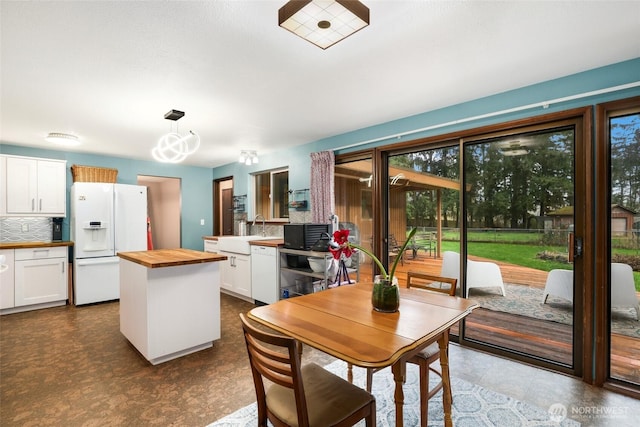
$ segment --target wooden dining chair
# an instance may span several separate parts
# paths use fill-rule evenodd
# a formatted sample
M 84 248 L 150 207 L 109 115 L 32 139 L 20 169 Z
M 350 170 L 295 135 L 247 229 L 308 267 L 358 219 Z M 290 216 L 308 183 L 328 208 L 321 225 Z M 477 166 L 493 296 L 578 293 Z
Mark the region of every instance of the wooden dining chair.
M 330 426 L 351 426 L 364 418 L 367 427 L 376 427 L 376 405 L 373 395 L 333 374 L 313 362 L 301 367 L 301 352 L 299 342 L 293 338 L 261 331 L 250 324 L 244 315 L 240 314 L 256 392 L 258 413 L 258 426 L 266 427 L 268 419 L 275 427 L 294 426 L 304 427 L 311 426 L 321 427 Z M 265 387 L 264 378 L 273 383 L 269 387 Z
M 447 294 L 454 297 L 456 290 L 457 280 L 458 279 L 426 274 L 421 272 L 409 271 L 407 274 L 407 287 L 409 288 L 413 287 Z
M 428 418 L 428 402 L 437 392 L 443 388 L 442 375 L 440 370 L 433 366 L 434 362 L 438 361 L 440 357 L 439 345 L 436 341 L 408 360 L 409 363 L 417 364 L 419 367 L 420 383 L 419 387 L 420 391 L 420 400 L 421 426 L 426 427 Z M 457 279 L 444 277 L 409 271 L 407 274 L 407 288 L 418 288 L 436 292 L 443 293 L 454 296 L 456 291 Z M 366 381 L 366 389 L 370 392 L 372 387 L 373 375 L 377 370 L 373 368 L 367 368 Z M 441 379 L 438 383 L 430 389 L 429 378 L 429 372 L 433 372 Z

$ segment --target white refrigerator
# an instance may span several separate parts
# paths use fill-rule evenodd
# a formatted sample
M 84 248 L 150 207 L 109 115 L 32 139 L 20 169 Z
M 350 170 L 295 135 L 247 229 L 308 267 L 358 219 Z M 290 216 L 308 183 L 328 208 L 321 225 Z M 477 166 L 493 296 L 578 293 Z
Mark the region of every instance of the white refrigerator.
M 74 304 L 79 305 L 119 299 L 119 259 L 116 254 L 123 251 L 138 251 L 147 249 L 147 188 L 143 186 L 105 183 L 74 183 L 71 188 L 71 239 L 74 243 Z

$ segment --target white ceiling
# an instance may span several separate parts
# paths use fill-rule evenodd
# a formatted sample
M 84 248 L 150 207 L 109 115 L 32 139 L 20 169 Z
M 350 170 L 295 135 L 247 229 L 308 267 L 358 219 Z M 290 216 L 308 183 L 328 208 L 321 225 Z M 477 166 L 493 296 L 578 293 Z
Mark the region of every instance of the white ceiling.
M 180 134 L 192 130 L 201 135 L 202 145 L 198 153 L 186 159 L 185 164 L 213 167 L 236 161 L 241 149 L 257 150 L 259 154 L 319 140 L 323 138 L 633 58 L 640 57 L 640 1 L 400 1 L 362 0 L 370 8 L 371 26 L 324 51 L 277 26 L 277 12 L 286 0 L 238 1 L 95 1 L 1 2 L 1 80 L 0 141 L 9 144 L 52 148 L 43 138 L 50 132 L 76 133 L 84 142 L 76 151 L 151 160 L 150 150 L 173 123 L 164 119 L 164 114 L 174 108 L 187 113 L 178 123 Z

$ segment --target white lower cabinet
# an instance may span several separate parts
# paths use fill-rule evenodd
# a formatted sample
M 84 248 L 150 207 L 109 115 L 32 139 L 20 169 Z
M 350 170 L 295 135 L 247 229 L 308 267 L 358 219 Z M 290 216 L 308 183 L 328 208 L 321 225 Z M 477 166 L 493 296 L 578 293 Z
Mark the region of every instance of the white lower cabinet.
M 68 252 L 67 247 L 50 247 L 48 248 L 22 249 L 15 249 L 15 294 L 14 299 L 16 307 L 67 300 Z
M 220 284 L 221 288 L 230 291 L 234 293 L 248 298 L 252 298 L 251 275 L 251 256 L 249 255 L 234 253 L 219 250 L 219 254 L 227 256 L 227 260 L 221 262 L 221 273 Z
M 14 279 L 15 275 L 14 271 L 14 249 L 4 249 L 0 251 L 0 309 L 13 308 L 15 305 L 14 297 L 15 293 L 14 286 Z
M 279 297 L 279 257 L 277 248 L 273 247 L 258 245 L 252 245 L 251 250 L 251 264 L 252 278 L 251 282 L 252 288 L 252 296 L 255 301 L 268 304 L 278 301 Z

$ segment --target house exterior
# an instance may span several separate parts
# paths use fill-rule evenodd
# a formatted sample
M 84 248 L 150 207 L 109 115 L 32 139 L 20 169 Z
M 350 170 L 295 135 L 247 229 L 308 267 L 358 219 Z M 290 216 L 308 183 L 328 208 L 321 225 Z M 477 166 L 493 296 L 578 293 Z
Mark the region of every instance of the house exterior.
M 623 206 L 614 203 L 611 207 L 611 236 L 631 237 L 634 229 L 634 223 L 637 212 Z M 550 226 L 554 229 L 568 229 L 573 225 L 574 211 L 573 206 L 567 206 L 548 213 L 552 220 Z
M 639 213 L 620 205 L 614 204 L 611 208 L 611 231 L 612 235 L 630 237 L 633 231 L 634 217 Z

